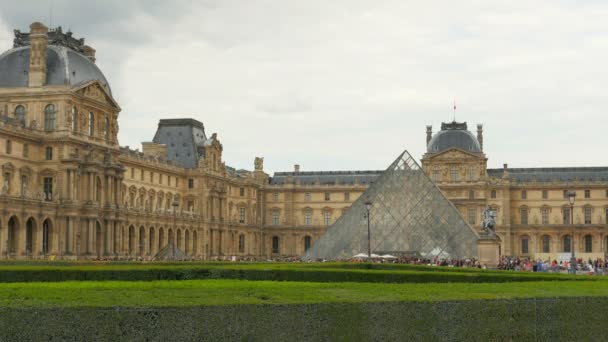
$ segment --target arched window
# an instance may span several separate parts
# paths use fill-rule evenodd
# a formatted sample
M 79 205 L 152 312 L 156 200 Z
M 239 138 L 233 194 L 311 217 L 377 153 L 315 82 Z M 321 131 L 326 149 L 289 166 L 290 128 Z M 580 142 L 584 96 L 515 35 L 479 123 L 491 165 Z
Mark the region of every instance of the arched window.
M 305 236 L 304 239 L 304 251 L 307 251 L 311 246 L 311 237 L 309 236 Z
M 585 253 L 592 253 L 592 246 L 593 240 L 592 235 L 587 235 L 584 237 L 585 245 Z
M 53 104 L 49 104 L 45 107 L 44 116 L 44 129 L 47 131 L 53 130 L 55 127 L 55 113 L 56 115 L 55 107 Z
M 525 255 L 528 254 L 529 254 L 529 239 L 527 236 L 523 236 L 521 239 L 521 253 Z
M 15 114 L 14 112 L 15 118 L 18 122 L 20 122 L 24 127 L 26 124 L 26 111 L 24 106 L 22 105 L 18 105 L 15 109 Z
M 571 236 L 569 235 L 565 235 L 563 239 L 563 252 L 571 252 L 572 243 L 571 242 Z
M 71 128 L 73 132 L 77 132 L 78 130 L 78 111 L 76 107 L 72 107 L 72 114 L 71 112 L 72 118 L 72 126 Z
M 546 235 L 543 235 L 542 238 L 542 252 L 545 253 L 550 253 L 550 236 Z
M 94 134 L 94 123 L 95 125 L 94 118 L 94 114 L 91 112 L 89 112 L 89 136 L 93 136 Z
M 274 254 L 278 254 L 279 252 L 279 237 L 277 236 L 273 236 L 272 239 L 272 253 Z
M 245 236 L 244 234 L 240 234 L 239 237 L 239 251 L 240 253 L 244 253 L 245 251 Z

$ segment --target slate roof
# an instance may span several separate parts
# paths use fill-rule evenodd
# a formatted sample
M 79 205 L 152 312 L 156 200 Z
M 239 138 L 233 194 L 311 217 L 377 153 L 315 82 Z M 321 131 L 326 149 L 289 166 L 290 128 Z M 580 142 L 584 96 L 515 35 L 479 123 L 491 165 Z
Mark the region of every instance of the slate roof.
M 366 171 L 318 171 L 296 172 L 275 172 L 273 176 L 269 178 L 269 184 L 274 185 L 288 184 L 288 177 L 302 185 L 312 185 L 316 183 L 323 185 L 348 184 L 370 184 L 380 175 L 385 171 L 382 170 L 370 170 Z
M 67 47 L 52 45 L 47 46 L 47 72 L 46 85 L 58 85 L 75 86 L 89 81 L 98 80 L 111 95 L 111 89 L 109 83 L 99 68 L 87 57 Z M 8 50 L 0 55 L 0 87 L 27 87 L 29 82 L 29 66 L 30 46 L 24 46 Z
M 585 182 L 595 182 L 608 181 L 608 167 L 559 167 L 555 168 L 507 168 L 508 176 L 511 180 L 518 182 L 551 182 L 555 181 L 562 182 L 572 182 L 576 181 Z M 504 169 L 488 169 L 487 172 L 490 177 L 502 178 Z
M 154 137 L 153 142 L 160 144 L 165 144 L 167 148 L 167 160 L 175 161 L 186 168 L 197 168 L 199 158 L 204 158 L 204 147 L 207 140 L 204 129 L 204 125 L 199 121 L 192 119 L 160 119 L 157 131 Z
M 481 147 L 476 137 L 471 132 L 467 130 L 467 126 L 466 122 L 462 123 L 453 122 L 451 123 L 442 123 L 441 130 L 435 134 L 434 134 L 427 147 L 427 153 L 438 153 L 453 147 L 457 147 L 463 150 L 476 153 L 481 152 Z

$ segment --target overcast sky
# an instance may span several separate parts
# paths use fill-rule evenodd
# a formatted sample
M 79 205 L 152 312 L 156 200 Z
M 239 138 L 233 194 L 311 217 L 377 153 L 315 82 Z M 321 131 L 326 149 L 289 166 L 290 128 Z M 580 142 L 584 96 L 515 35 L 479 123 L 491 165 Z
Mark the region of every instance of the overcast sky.
M 425 151 L 425 125 L 432 124 L 435 133 L 442 122 L 453 120 L 452 101 L 457 100 L 456 120 L 467 122 L 474 133 L 476 123 L 484 124 L 484 147 L 489 167 L 501 167 L 504 162 L 511 167 L 588 166 L 606 165 L 608 95 L 608 2 L 604 1 L 448 1 L 260 0 L 222 1 L 24 1 L 0 0 L 0 51 L 12 48 L 13 27 L 26 31 L 33 20 L 69 29 L 97 50 L 97 62 L 111 84 L 114 96 L 121 106 L 119 143 L 140 149 L 140 141 L 151 141 L 160 118 L 192 117 L 203 122 L 209 136 L 215 131 L 223 145 L 226 164 L 252 170 L 254 156 L 264 157 L 266 172 L 291 171 L 295 163 L 302 164 L 302 171 L 385 169 L 404 148 L 419 160 Z

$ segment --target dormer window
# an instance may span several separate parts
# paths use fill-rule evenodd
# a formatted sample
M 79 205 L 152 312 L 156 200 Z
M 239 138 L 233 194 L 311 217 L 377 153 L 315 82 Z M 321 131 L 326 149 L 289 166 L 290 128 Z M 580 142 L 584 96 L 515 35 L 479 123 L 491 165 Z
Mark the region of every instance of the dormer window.
M 18 105 L 15 109 L 15 114 L 14 112 L 15 118 L 18 122 L 20 122 L 24 127 L 26 123 L 26 111 L 24 106 L 22 105 Z

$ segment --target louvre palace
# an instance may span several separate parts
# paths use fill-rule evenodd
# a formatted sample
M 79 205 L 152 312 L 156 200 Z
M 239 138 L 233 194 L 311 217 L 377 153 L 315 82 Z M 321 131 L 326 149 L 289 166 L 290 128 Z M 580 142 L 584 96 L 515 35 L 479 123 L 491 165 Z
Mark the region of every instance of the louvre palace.
M 0 191 L 0 259 L 151 259 L 169 244 L 194 259 L 295 257 L 303 255 L 385 171 L 303 171 L 295 164 L 293 171 L 266 174 L 262 157 L 252 157 L 252 170 L 238 170 L 227 165 L 222 157 L 223 147 L 217 133 L 209 134 L 203 123 L 192 118 L 160 120 L 151 141 L 143 142 L 141 150 L 120 146 L 118 139 L 120 106 L 113 97 L 110 84 L 95 63 L 95 49 L 60 28 L 50 30 L 41 23 L 33 23 L 28 33 L 15 30 L 14 46 L 0 55 L 0 165 L 2 169 L 2 187 Z M 420 161 L 420 168 L 450 202 L 468 225 L 466 231 L 481 231 L 480 221 L 484 208 L 491 207 L 495 213 L 501 253 L 505 255 L 555 258 L 570 251 L 572 244 L 579 258 L 604 258 L 608 242 L 608 167 L 570 168 L 510 168 L 488 169 L 483 144 L 483 126 L 478 124 L 476 135 L 469 131 L 466 123 L 442 123 L 438 133 L 426 126 L 427 151 Z M 571 190 L 576 192 L 576 201 L 572 206 L 566 196 Z

